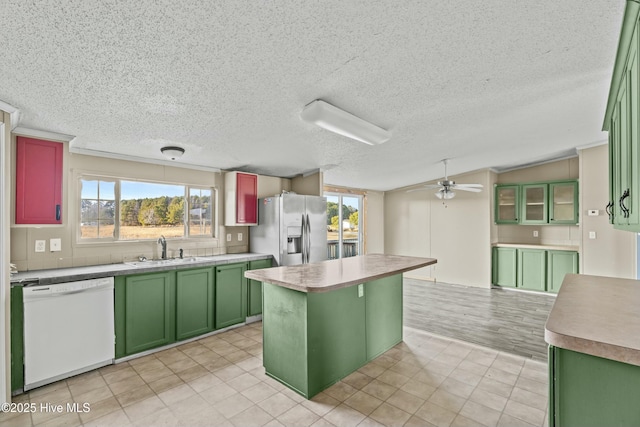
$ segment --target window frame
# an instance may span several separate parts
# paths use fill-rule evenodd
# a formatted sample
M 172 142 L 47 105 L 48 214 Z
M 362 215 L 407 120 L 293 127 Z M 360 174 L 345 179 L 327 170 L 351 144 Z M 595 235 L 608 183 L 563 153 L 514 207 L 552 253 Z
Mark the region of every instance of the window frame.
M 156 238 L 120 239 L 121 183 L 124 181 L 163 185 L 174 185 L 183 187 L 184 191 L 185 208 L 183 215 L 183 236 L 170 238 L 174 240 L 218 239 L 218 224 L 219 192 L 217 187 L 197 184 L 189 184 L 182 182 L 175 182 L 112 176 L 87 172 L 81 172 L 76 177 L 77 181 L 76 185 L 77 193 L 74 202 L 74 210 L 77 216 L 75 223 L 76 243 L 81 245 L 90 244 L 120 244 L 146 242 L 154 241 Z M 82 238 L 81 220 L 82 216 L 82 182 L 90 180 L 101 182 L 112 182 L 116 185 L 114 189 L 115 199 L 114 228 L 114 233 L 112 237 L 96 238 Z M 211 204 L 213 204 L 211 211 L 211 233 L 204 235 L 189 235 L 189 209 L 190 205 L 189 194 L 192 189 L 199 190 L 206 190 L 211 192 Z

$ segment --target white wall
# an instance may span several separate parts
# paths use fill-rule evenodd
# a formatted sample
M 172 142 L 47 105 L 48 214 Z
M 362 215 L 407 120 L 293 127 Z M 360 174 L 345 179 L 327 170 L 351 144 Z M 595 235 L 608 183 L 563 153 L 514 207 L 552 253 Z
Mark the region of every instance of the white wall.
M 405 276 L 480 287 L 490 287 L 491 277 L 491 228 L 492 184 L 495 179 L 493 172 L 486 170 L 450 177 L 458 183 L 479 183 L 484 185 L 484 190 L 479 193 L 457 191 L 455 198 L 444 203 L 435 197 L 433 190 L 410 192 L 406 188 L 385 192 L 384 229 L 385 253 L 436 258 L 439 262 L 435 265 L 405 273 Z
M 636 279 L 636 233 L 615 230 L 608 220 L 608 216 L 603 209 L 609 200 L 608 144 L 580 150 L 580 181 L 581 233 L 582 247 L 580 259 L 581 273 L 586 274 Z M 599 216 L 587 216 L 587 210 L 598 210 Z M 591 231 L 596 232 L 596 239 L 588 239 Z
M 384 253 L 385 249 L 384 228 L 384 215 L 385 193 L 381 192 L 367 190 L 365 196 L 364 228 L 365 234 L 364 238 L 365 244 L 365 253 Z
M 63 164 L 63 224 L 59 226 L 14 226 L 11 230 L 11 262 L 15 263 L 20 271 L 116 263 L 133 260 L 142 255 L 151 258 L 159 258 L 159 248 L 155 241 L 96 243 L 98 244 L 79 244 L 76 240 L 78 217 L 78 176 L 83 173 L 180 184 L 205 185 L 217 188 L 218 192 L 217 208 L 218 224 L 224 224 L 224 178 L 222 173 L 218 173 L 90 156 L 69 153 L 66 143 Z M 204 256 L 248 251 L 248 227 L 227 227 L 220 225 L 217 230 L 218 238 L 172 239 L 167 240 L 169 256 L 177 256 L 178 248 L 183 248 L 186 256 Z M 288 179 L 269 177 L 259 177 L 258 184 L 259 196 L 272 195 L 289 189 L 290 183 Z M 35 239 L 47 241 L 51 238 L 62 238 L 62 252 L 34 253 Z M 15 206 L 14 195 L 16 191 L 11 191 L 11 206 Z M 15 159 L 13 159 L 11 176 L 15 176 Z M 238 233 L 242 233 L 244 237 L 242 241 L 238 241 Z M 231 234 L 231 241 L 226 241 L 226 234 Z M 15 136 L 11 145 L 15 148 Z

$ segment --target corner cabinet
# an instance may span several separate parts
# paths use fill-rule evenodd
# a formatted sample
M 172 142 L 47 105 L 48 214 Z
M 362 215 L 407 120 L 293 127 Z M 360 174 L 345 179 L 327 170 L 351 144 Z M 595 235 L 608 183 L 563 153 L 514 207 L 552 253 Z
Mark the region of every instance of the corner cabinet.
M 262 283 L 259 281 L 248 279 L 247 311 L 247 316 L 256 316 L 262 314 Z M 264 260 L 250 261 L 249 264 L 249 270 L 268 268 L 272 266 L 272 262 L 269 258 Z
M 258 221 L 257 202 L 257 183 L 258 175 L 233 171 L 225 174 L 225 226 L 244 226 L 257 225 Z
M 48 141 L 18 136 L 16 148 L 16 191 L 15 224 L 62 224 L 62 211 L 63 144 L 59 142 Z
M 605 209 L 609 215 L 609 222 L 617 229 L 636 232 L 640 232 L 640 151 L 638 130 L 639 107 L 637 102 L 640 97 L 638 59 L 639 42 L 638 19 L 640 8 L 638 2 L 628 0 L 626 6 L 613 74 L 603 126 L 603 130 L 609 132 L 609 199 Z
M 499 184 L 495 186 L 495 224 L 548 225 L 576 225 L 579 220 L 578 195 L 578 180 L 569 180 L 511 184 Z

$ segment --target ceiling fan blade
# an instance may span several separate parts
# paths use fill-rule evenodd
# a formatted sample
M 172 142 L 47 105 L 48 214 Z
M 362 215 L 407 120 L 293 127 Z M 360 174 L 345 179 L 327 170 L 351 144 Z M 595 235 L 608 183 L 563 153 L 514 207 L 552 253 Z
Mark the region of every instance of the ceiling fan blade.
M 433 185 L 424 185 L 418 188 L 411 189 L 406 191 L 407 192 L 421 191 L 433 189 L 438 189 L 442 188 L 442 186 L 435 184 L 431 184 Z
M 481 184 L 456 184 L 454 185 L 458 188 L 460 187 L 475 188 L 483 188 L 485 187 Z
M 481 188 L 469 187 L 459 187 L 457 186 L 453 189 L 457 191 L 459 190 L 461 191 L 474 192 L 481 192 L 482 190 Z

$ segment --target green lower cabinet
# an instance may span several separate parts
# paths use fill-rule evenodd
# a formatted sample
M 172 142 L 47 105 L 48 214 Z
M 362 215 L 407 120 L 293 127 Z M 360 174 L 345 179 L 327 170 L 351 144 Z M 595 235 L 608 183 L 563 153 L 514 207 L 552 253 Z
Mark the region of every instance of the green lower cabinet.
M 315 395 L 361 367 L 402 340 L 402 279 L 400 275 L 322 293 L 306 293 L 263 282 L 263 362 L 266 373 L 309 399 Z
M 518 280 L 517 287 L 530 290 L 546 291 L 546 250 L 532 249 L 518 249 L 518 253 L 517 272 Z
M 216 267 L 215 289 L 215 328 L 219 329 L 240 323 L 245 322 L 247 314 L 247 279 L 243 276 L 248 266 L 246 262 L 238 264 L 229 264 Z
M 176 276 L 176 338 L 178 341 L 190 338 L 210 332 L 214 330 L 215 291 L 214 282 L 214 270 L 212 266 L 198 269 L 177 271 Z
M 126 318 L 125 333 L 125 346 L 127 354 L 132 354 L 175 342 L 175 272 L 166 272 L 164 273 L 153 273 L 125 277 L 125 314 Z
M 578 253 L 570 251 L 561 251 L 549 250 L 547 253 L 547 291 L 556 293 L 558 292 L 566 274 L 578 274 Z
M 10 328 L 11 334 L 11 392 L 18 392 L 22 391 L 24 387 L 24 342 L 23 329 L 24 325 L 23 306 L 23 290 L 21 286 L 16 286 L 11 288 L 10 296 L 11 324 Z
M 115 277 L 115 332 L 116 336 L 115 353 L 116 359 L 165 345 L 175 342 L 175 272 L 165 272 Z
M 402 304 L 403 294 L 402 275 L 397 275 L 364 283 L 365 305 L 367 360 L 371 360 L 377 357 L 395 345 L 402 341 L 403 313 L 403 308 Z M 386 313 L 382 317 L 380 313 Z
M 640 408 L 638 401 L 640 394 L 640 367 L 556 347 L 549 346 L 549 377 L 550 391 L 549 427 L 568 426 L 640 426 Z
M 493 247 L 492 260 L 493 265 L 492 272 L 492 283 L 499 286 L 516 287 L 517 283 L 517 248 L 499 247 Z
M 507 287 L 515 287 L 524 289 L 557 293 L 566 274 L 570 273 L 575 274 L 579 273 L 578 258 L 578 252 L 565 250 L 554 250 L 502 247 L 494 247 L 492 253 L 492 284 Z
M 262 283 L 255 280 L 248 279 L 248 289 L 247 316 L 254 316 L 262 314 Z M 272 263 L 271 259 L 264 259 L 266 260 L 249 261 L 249 270 L 268 268 L 272 267 Z

